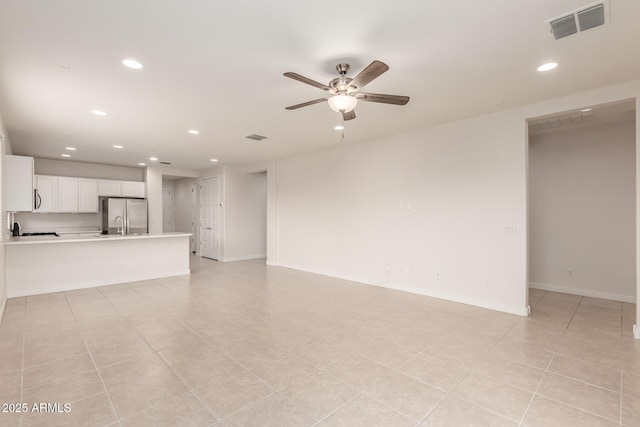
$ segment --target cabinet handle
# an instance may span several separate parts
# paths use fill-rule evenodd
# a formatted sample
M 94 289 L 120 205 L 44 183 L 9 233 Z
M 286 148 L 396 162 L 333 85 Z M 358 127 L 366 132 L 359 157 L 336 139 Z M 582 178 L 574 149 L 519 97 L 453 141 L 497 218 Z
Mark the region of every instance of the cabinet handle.
M 33 200 L 34 210 L 37 210 L 37 199 L 38 195 L 37 193 L 37 189 L 34 189 L 33 192 L 34 192 L 34 196 Z
M 41 197 L 37 191 L 36 189 L 36 194 L 38 202 L 37 203 L 36 209 L 39 209 L 41 207 L 42 201 Z

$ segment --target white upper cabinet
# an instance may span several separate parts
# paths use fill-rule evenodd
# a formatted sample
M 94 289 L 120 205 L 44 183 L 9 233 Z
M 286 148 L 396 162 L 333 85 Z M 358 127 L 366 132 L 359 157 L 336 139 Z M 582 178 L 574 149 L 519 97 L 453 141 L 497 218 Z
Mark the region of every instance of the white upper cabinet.
M 6 198 L 6 205 L 5 209 L 10 212 L 31 212 L 34 208 L 34 161 L 33 157 L 6 155 L 5 160 Z
M 32 212 L 52 213 L 50 212 L 67 213 L 93 213 L 98 212 L 97 180 L 91 179 L 68 177 L 61 177 L 41 175 L 35 175 L 35 207 Z
M 98 180 L 98 196 L 117 197 L 121 197 L 121 181 L 107 180 Z
M 43 213 L 50 212 L 57 212 L 57 191 L 58 177 L 41 175 L 35 175 L 35 191 L 34 212 L 39 212 Z
M 98 212 L 98 189 L 97 180 L 80 178 L 78 181 L 78 212 Z
M 43 175 L 35 175 L 34 181 L 35 185 L 27 192 L 34 197 L 25 201 L 31 206 L 26 211 L 40 212 L 79 213 L 94 213 L 99 212 L 99 197 L 128 197 L 145 198 L 145 182 L 118 181 L 112 180 L 100 180 L 85 178 L 63 177 Z
M 145 197 L 145 183 L 143 182 L 121 181 L 121 193 L 122 197 L 126 197 L 143 198 Z
M 78 212 L 78 178 L 74 178 L 58 177 L 58 201 L 57 212 L 63 212 L 61 213 L 70 212 L 68 213 Z
M 124 197 L 145 198 L 145 182 L 127 181 L 103 180 L 98 180 L 98 196 L 113 197 Z

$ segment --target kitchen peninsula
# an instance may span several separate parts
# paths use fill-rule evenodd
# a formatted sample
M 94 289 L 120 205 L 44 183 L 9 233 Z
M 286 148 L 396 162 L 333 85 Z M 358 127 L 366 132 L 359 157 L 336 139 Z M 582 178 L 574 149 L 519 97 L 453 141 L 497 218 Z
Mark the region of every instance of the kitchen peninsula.
M 82 235 L 15 237 L 5 242 L 6 278 L 8 298 L 80 289 L 106 285 L 184 275 L 189 275 L 189 233 L 163 233 L 159 234 L 127 235 Z

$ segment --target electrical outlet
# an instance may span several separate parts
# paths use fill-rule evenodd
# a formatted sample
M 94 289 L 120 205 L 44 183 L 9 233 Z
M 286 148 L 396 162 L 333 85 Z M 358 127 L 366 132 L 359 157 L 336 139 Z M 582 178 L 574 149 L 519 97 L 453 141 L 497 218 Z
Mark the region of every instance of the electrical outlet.
M 441 276 L 440 273 L 436 273 L 436 279 L 440 279 Z
M 573 278 L 574 277 L 574 273 L 573 269 L 568 269 L 567 272 L 567 277 Z
M 508 235 L 518 235 L 519 233 L 518 227 L 512 226 L 509 226 L 505 227 L 505 234 Z
M 484 288 L 491 288 L 490 282 L 487 280 L 486 279 L 483 283 Z

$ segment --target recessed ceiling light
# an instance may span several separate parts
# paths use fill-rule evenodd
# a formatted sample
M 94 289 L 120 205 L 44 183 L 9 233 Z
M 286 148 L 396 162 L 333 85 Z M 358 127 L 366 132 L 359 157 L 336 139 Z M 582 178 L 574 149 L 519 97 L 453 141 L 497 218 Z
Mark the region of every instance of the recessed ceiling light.
M 119 149 L 123 149 L 124 147 L 120 145 L 113 145 L 113 148 Z
M 146 163 L 140 162 L 137 164 L 140 166 L 146 166 Z
M 212 162 L 218 162 L 218 159 L 213 158 L 209 160 Z
M 126 59 L 122 61 L 122 64 L 129 68 L 134 69 L 142 69 L 143 67 L 143 65 L 139 62 L 133 59 Z
M 584 108 L 586 109 L 582 109 L 581 112 L 588 112 L 592 110 L 592 108 Z
M 66 150 L 71 151 L 76 151 L 76 148 L 74 147 L 65 147 Z
M 91 112 L 95 115 L 102 116 L 106 116 L 107 114 L 106 112 L 99 110 L 92 110 Z
M 148 159 L 151 161 L 157 161 L 158 159 L 157 157 L 153 156 Z
M 188 133 L 191 134 L 195 135 L 199 134 L 199 131 L 197 130 L 188 130 Z
M 339 126 L 335 126 L 334 129 L 337 130 L 344 130 L 345 128 L 344 126 L 338 125 Z
M 549 71 L 556 68 L 558 65 L 558 63 L 554 62 L 550 62 L 542 65 L 537 68 L 537 71 L 542 72 Z
M 68 158 L 72 156 L 68 154 L 67 154 L 61 154 L 61 158 L 62 157 Z

